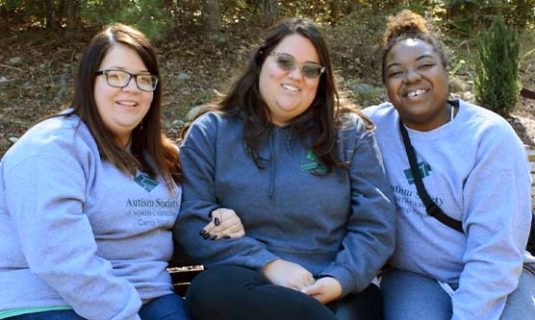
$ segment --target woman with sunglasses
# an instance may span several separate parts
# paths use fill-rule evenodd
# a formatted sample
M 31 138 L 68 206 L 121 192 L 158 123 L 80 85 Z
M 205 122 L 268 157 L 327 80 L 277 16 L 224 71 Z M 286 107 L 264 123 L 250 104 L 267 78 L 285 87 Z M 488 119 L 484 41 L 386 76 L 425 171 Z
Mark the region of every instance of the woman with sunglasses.
M 427 30 L 423 17 L 405 9 L 390 19 L 385 37 L 382 65 L 383 79 L 390 101 L 364 110 L 377 124 L 377 138 L 385 159 L 386 169 L 398 208 L 397 216 L 396 249 L 383 276 L 381 284 L 386 320 L 423 319 L 472 319 L 499 320 L 535 319 L 535 265 L 528 266 L 535 260 L 525 249 L 531 220 L 530 181 L 529 168 L 523 145 L 509 124 L 501 117 L 487 110 L 459 99 L 449 100 L 447 63 L 446 56 L 439 42 Z M 424 205 L 425 198 L 419 180 L 436 206 L 431 212 L 432 204 Z M 413 162 L 409 159 L 410 150 L 414 150 Z M 437 214 L 437 206 L 443 213 Z
M 181 160 L 184 170 L 184 197 L 181 212 L 175 228 L 175 237 L 189 254 L 200 260 L 208 269 L 194 279 L 187 292 L 186 304 L 196 319 L 379 319 L 381 307 L 376 286 L 370 283 L 392 252 L 394 244 L 393 208 L 386 179 L 370 121 L 353 108 L 339 102 L 327 46 L 316 25 L 308 20 L 295 18 L 282 22 L 271 29 L 262 45 L 254 51 L 245 70 L 231 87 L 230 92 L 193 122 L 181 147 Z M 244 237 L 207 243 L 195 241 L 195 233 L 208 222 L 211 211 L 223 206 L 234 209 L 242 220 L 246 233 Z
M 161 133 L 160 107 L 161 87 L 155 52 L 146 37 L 136 29 L 123 25 L 112 25 L 95 36 L 81 59 L 76 80 L 75 95 L 72 108 L 42 121 L 29 130 L 5 155 L 0 164 L 0 319 L 45 320 L 64 319 L 144 319 L 148 320 L 189 319 L 181 298 L 173 293 L 171 280 L 166 268 L 173 251 L 171 230 L 180 208 L 182 176 L 177 147 Z M 239 232 L 222 232 L 210 221 L 207 227 L 213 236 L 240 236 Z M 238 221 L 234 225 L 242 226 L 232 211 L 217 212 L 218 219 Z

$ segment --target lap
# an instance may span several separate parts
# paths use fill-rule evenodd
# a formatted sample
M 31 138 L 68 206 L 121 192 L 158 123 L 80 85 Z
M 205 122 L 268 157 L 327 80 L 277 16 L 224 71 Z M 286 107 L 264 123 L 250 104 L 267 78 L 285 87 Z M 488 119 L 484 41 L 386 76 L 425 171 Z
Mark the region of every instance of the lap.
M 54 311 L 50 311 L 33 313 L 25 314 L 17 316 L 7 318 L 6 320 L 62 320 L 85 320 L 81 317 L 72 310 L 56 310 Z
M 535 319 L 535 274 L 525 269 L 524 269 L 519 280 L 519 284 L 516 290 L 511 293 L 508 297 L 501 319 L 504 320 L 529 319 Z
M 194 317 L 200 319 L 296 319 L 337 319 L 342 320 L 349 319 L 353 320 L 366 319 L 381 319 L 381 299 L 379 290 L 374 284 L 359 294 L 351 294 L 338 301 L 331 303 L 326 306 L 321 304 L 314 299 L 298 291 L 272 284 L 258 271 L 244 267 L 224 265 L 215 267 L 204 271 L 193 280 L 186 294 L 186 305 Z
M 223 265 L 214 267 L 204 271 L 194 278 L 186 294 L 186 305 L 194 317 L 200 319 L 261 319 L 336 319 L 333 312 L 312 298 L 298 291 L 291 289 L 271 284 L 260 272 L 247 268 L 236 266 Z
M 187 320 L 191 319 L 187 313 L 182 298 L 179 296 L 174 294 L 170 294 L 155 299 L 143 306 L 140 311 L 139 314 L 142 320 Z M 58 310 L 56 311 L 50 311 L 26 314 L 8 318 L 10 320 L 85 320 L 72 310 Z
M 381 285 L 381 289 L 383 297 L 384 319 L 391 320 L 411 320 L 434 319 L 438 320 L 445 319 L 451 319 L 452 313 L 452 309 L 451 300 L 449 296 L 441 287 L 436 280 L 414 273 L 395 269 L 391 269 L 384 273 Z
M 187 312 L 182 298 L 175 294 L 170 294 L 157 298 L 146 304 L 141 307 L 139 314 L 142 320 L 187 320 L 191 319 Z
M 451 299 L 435 280 L 415 273 L 394 269 L 386 272 L 381 283 L 381 290 L 383 295 L 384 313 L 384 318 L 388 320 L 405 319 L 409 320 L 412 319 L 418 320 L 425 319 L 450 319 L 452 314 Z M 529 271 L 524 270 L 520 277 L 517 289 L 508 296 L 501 319 L 506 320 L 529 319 L 535 319 L 535 275 Z M 428 302 L 433 300 L 433 304 Z
M 335 303 L 337 305 L 334 307 L 337 320 L 365 320 L 374 319 L 376 320 L 383 319 L 382 310 L 382 298 L 379 289 L 376 285 L 372 284 L 362 292 L 348 295 L 339 301 Z

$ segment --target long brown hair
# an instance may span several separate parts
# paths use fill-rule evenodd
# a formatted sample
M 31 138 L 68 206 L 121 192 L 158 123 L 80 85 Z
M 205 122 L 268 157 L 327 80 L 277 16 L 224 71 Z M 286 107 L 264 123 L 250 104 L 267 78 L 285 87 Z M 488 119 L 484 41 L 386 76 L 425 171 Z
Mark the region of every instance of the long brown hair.
M 233 84 L 227 94 L 204 109 L 197 117 L 208 111 L 217 111 L 229 116 L 240 117 L 244 123 L 243 133 L 246 147 L 256 165 L 261 168 L 261 159 L 258 152 L 261 144 L 267 139 L 273 128 L 267 106 L 259 91 L 259 77 L 260 71 L 266 59 L 279 43 L 286 37 L 293 34 L 298 34 L 308 39 L 314 46 L 318 53 L 320 62 L 325 68 L 325 72 L 321 74 L 317 93 L 310 107 L 304 112 L 291 121 L 289 125 L 300 138 L 311 137 L 312 141 L 311 149 L 327 168 L 329 173 L 336 166 L 344 166 L 336 156 L 336 132 L 342 124 L 341 113 L 352 112 L 359 114 L 365 121 L 369 129 L 372 125 L 370 121 L 356 108 L 344 103 L 341 103 L 334 79 L 328 47 L 317 25 L 307 19 L 294 18 L 284 20 L 270 29 L 262 45 L 253 51 L 250 59 L 243 72 Z
M 158 82 L 156 89 L 153 93 L 153 100 L 147 113 L 140 124 L 132 132 L 130 151 L 126 150 L 117 143 L 112 134 L 106 127 L 98 111 L 95 100 L 94 89 L 95 75 L 102 61 L 112 46 L 116 44 L 122 44 L 136 51 L 151 74 L 161 78 L 155 52 L 150 42 L 143 33 L 132 27 L 121 24 L 112 24 L 94 36 L 81 58 L 76 79 L 74 98 L 72 104 L 72 114 L 78 115 L 91 132 L 98 146 L 101 158 L 109 161 L 122 171 L 133 175 L 140 170 L 153 176 L 162 175 L 165 179 L 170 190 L 174 190 L 174 182 L 180 183 L 182 179 L 181 168 L 177 148 L 172 141 L 162 133 L 161 116 L 161 81 Z

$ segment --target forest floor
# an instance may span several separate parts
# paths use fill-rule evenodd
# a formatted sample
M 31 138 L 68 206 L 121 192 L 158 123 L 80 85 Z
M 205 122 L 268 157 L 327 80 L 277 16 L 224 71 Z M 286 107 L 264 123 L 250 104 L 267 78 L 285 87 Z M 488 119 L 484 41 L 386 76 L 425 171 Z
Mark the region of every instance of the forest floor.
M 80 54 L 96 30 L 87 30 L 74 41 L 65 42 L 61 37 L 35 33 L 9 32 L 0 38 L 0 119 L 0 156 L 39 118 L 59 111 L 67 107 L 72 94 L 73 80 Z M 200 39 L 190 32 L 185 31 L 164 43 L 157 43 L 164 90 L 162 110 L 165 130 L 175 139 L 184 122 L 188 110 L 197 105 L 205 103 L 216 96 L 217 92 L 224 92 L 233 77 L 237 75 L 245 64 L 249 53 L 258 42 L 260 33 L 238 28 L 226 34 L 231 34 L 231 40 L 223 38 Z M 516 109 L 508 120 L 527 147 L 535 148 L 535 101 L 522 97 Z M 351 90 L 351 85 L 360 82 L 378 85 L 375 74 L 370 74 L 368 79 L 360 75 L 358 79 L 341 64 L 334 68 L 342 90 Z M 535 65 L 524 66 L 522 77 L 523 86 L 535 92 Z M 459 92 L 462 97 L 471 96 L 466 92 Z M 380 101 L 384 96 L 375 100 Z

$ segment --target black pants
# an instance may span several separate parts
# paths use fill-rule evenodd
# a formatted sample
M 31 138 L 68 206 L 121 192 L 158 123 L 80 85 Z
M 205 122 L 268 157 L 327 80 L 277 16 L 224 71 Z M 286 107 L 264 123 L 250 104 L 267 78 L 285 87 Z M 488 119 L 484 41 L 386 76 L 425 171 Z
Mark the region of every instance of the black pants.
M 359 294 L 352 294 L 339 301 L 333 302 L 327 305 L 322 305 L 314 299 L 298 291 L 291 289 L 271 284 L 262 274 L 254 270 L 237 266 L 224 265 L 211 268 L 201 273 L 194 278 L 186 294 L 186 306 L 195 319 L 202 320 L 216 319 L 249 320 L 265 320 L 324 319 L 378 320 L 382 319 L 382 307 L 380 294 L 378 288 L 372 285 Z

